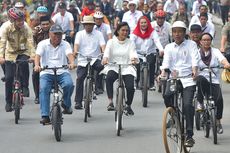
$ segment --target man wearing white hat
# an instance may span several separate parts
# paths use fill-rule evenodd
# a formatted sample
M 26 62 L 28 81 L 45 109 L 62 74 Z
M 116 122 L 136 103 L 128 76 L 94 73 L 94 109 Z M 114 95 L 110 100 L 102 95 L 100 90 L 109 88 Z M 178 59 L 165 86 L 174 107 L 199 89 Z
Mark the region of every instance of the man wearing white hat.
M 186 135 L 185 146 L 189 147 L 193 147 L 193 146 L 195 142 L 193 138 L 193 132 L 194 112 L 193 99 L 195 90 L 196 88 L 196 84 L 195 80 L 197 75 L 197 71 L 199 59 L 198 49 L 196 43 L 191 40 L 187 40 L 185 39 L 186 31 L 186 26 L 184 22 L 180 21 L 177 21 L 173 23 L 172 28 L 172 35 L 175 42 L 169 43 L 171 44 L 166 45 L 164 52 L 164 57 L 163 62 L 161 68 L 162 71 L 161 76 L 165 76 L 165 69 L 167 69 L 171 72 L 170 76 L 184 76 L 187 78 L 181 78 L 180 80 L 182 87 L 182 91 L 183 95 L 182 100 L 184 107 L 184 113 L 186 121 Z M 173 107 L 173 95 L 168 94 L 164 92 L 164 100 L 166 107 Z M 190 76 L 191 77 L 186 77 L 186 76 Z
M 77 72 L 76 87 L 75 100 L 76 104 L 75 105 L 75 109 L 82 109 L 83 91 L 83 86 L 87 73 L 87 67 L 86 69 L 87 63 L 87 57 L 91 57 L 92 59 L 91 64 L 93 68 L 99 72 L 103 69 L 103 67 L 101 63 L 101 53 L 103 53 L 105 48 L 105 42 L 103 36 L 103 34 L 99 31 L 95 30 L 94 27 L 95 24 L 93 16 L 84 16 L 83 19 L 82 23 L 84 27 L 84 30 L 79 31 L 76 35 L 74 47 L 74 57 L 78 56 L 78 65 Z M 98 85 L 96 81 L 95 85 L 97 89 Z
M 138 6 L 136 5 L 138 5 L 136 0 L 129 0 L 128 6 L 129 10 L 128 12 L 124 13 L 124 15 L 122 21 L 123 22 L 127 22 L 130 28 L 130 33 L 132 33 L 132 32 L 135 28 L 140 17 L 144 15 L 143 14 L 141 11 L 136 10 Z

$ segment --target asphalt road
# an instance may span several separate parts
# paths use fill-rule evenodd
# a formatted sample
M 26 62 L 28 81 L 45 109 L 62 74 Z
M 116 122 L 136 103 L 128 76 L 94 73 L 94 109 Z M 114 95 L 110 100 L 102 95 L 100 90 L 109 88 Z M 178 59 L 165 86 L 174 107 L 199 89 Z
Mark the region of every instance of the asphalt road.
M 98 96 L 98 100 L 93 102 L 93 116 L 88 120 L 88 124 L 83 122 L 84 111 L 80 111 L 74 110 L 73 114 L 68 116 L 64 115 L 63 133 L 61 142 L 56 142 L 51 126 L 43 126 L 39 124 L 40 116 L 39 105 L 33 104 L 34 95 L 32 89 L 32 83 L 30 83 L 30 97 L 25 99 L 25 105 L 21 112 L 21 119 L 18 125 L 14 124 L 14 113 L 6 113 L 4 109 L 5 104 L 4 97 L 4 83 L 0 82 L 0 110 L 0 153 L 72 153 L 165 153 L 163 144 L 161 126 L 162 128 L 162 115 L 165 108 L 160 94 L 156 92 L 149 92 L 149 103 L 148 108 L 143 108 L 141 104 L 141 92 L 136 90 L 133 104 L 133 108 L 135 115 L 131 117 L 124 116 L 124 130 L 122 130 L 120 137 L 116 136 L 115 130 L 114 113 L 106 110 L 108 102 L 105 94 Z M 214 145 L 211 138 L 205 138 L 203 131 L 198 131 L 194 130 L 196 143 L 192 150 L 193 153 L 230 153 L 230 105 L 229 101 L 230 97 L 230 89 L 228 84 L 222 83 L 222 88 L 224 100 L 224 116 L 222 121 L 224 130 L 224 134 L 218 136 L 218 144 Z M 220 37 L 220 31 L 221 27 L 217 27 L 217 35 L 213 44 L 219 47 Z M 76 77 L 75 71 L 71 71 L 74 81 Z M 1 70 L 0 75 L 1 77 L 3 75 Z

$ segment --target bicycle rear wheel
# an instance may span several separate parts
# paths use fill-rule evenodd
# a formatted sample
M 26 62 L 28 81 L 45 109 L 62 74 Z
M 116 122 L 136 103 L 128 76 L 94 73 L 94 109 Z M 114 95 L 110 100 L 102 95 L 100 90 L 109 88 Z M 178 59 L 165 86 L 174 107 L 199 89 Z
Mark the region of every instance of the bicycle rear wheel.
M 143 107 L 147 107 L 148 93 L 148 74 L 147 67 L 145 68 L 143 68 L 143 75 L 142 80 L 143 78 L 142 84 L 143 82 L 142 91 L 142 99 Z
M 57 105 L 53 106 L 52 115 L 51 117 L 52 121 L 52 126 L 54 130 L 54 133 L 56 141 L 61 141 L 61 136 L 62 130 L 61 132 L 62 118 L 62 114 L 61 109 L 59 104 L 55 104 Z
M 182 151 L 182 142 L 181 138 L 182 138 L 181 130 L 181 126 L 177 116 L 175 113 L 175 111 L 172 107 L 168 107 L 164 112 L 163 117 L 163 125 L 162 129 L 163 139 L 164 144 L 166 153 L 181 153 Z
M 117 93 L 118 91 L 117 95 L 116 108 L 115 114 L 116 120 L 115 118 L 116 128 L 116 132 L 117 136 L 120 136 L 120 132 L 122 129 L 122 123 L 123 107 L 123 89 L 120 87 L 119 86 Z
M 14 96 L 14 102 L 13 100 L 14 108 L 15 122 L 15 124 L 18 124 L 18 120 L 20 119 L 20 96 L 18 92 L 15 92 L 13 96 Z
M 217 132 L 216 117 L 216 113 L 215 108 L 213 109 L 211 109 L 210 113 L 211 111 L 211 121 L 213 136 L 213 143 L 216 144 L 217 144 Z

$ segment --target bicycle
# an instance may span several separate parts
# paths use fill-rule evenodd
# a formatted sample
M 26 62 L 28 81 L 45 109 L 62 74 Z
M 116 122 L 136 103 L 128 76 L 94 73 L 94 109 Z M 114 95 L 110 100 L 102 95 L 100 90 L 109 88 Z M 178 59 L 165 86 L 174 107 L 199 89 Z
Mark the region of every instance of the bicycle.
M 122 119 L 123 113 L 127 114 L 128 113 L 124 112 L 125 108 L 124 110 L 125 105 L 124 107 L 125 95 L 125 88 L 123 80 L 122 73 L 121 75 L 122 66 L 129 66 L 133 64 L 119 64 L 115 62 L 116 63 L 109 63 L 109 65 L 118 65 L 118 78 L 117 80 L 118 84 L 116 88 L 116 97 L 115 114 L 115 119 L 116 131 L 116 135 L 119 136 L 120 136 L 120 132 L 122 129 Z
M 142 59 L 143 60 L 140 64 L 140 82 L 142 94 L 142 101 L 143 107 L 147 107 L 148 99 L 148 94 L 149 80 L 148 82 L 149 78 L 149 63 L 147 61 L 147 53 L 137 53 L 143 56 Z
M 184 150 L 185 153 L 189 153 L 192 147 L 188 147 L 184 144 L 186 136 L 185 122 L 184 109 L 184 105 L 182 101 L 182 94 L 180 90 L 179 89 L 178 83 L 181 78 L 188 78 L 192 76 L 190 75 L 186 76 L 181 76 L 170 78 L 166 81 L 170 84 L 169 89 L 173 94 L 173 107 L 168 107 L 164 112 L 163 117 L 163 121 L 162 132 L 164 145 L 166 153 L 180 153 Z
M 199 130 L 200 130 L 200 127 L 202 127 L 204 131 L 205 137 L 208 138 L 210 134 L 210 129 L 212 129 L 213 137 L 213 143 L 216 144 L 217 144 L 217 129 L 216 118 L 216 114 L 217 108 L 216 108 L 213 96 L 212 85 L 212 77 L 213 69 L 218 68 L 224 68 L 219 66 L 215 66 L 213 67 L 204 67 L 200 69 L 202 71 L 206 69 L 209 73 L 209 82 L 210 84 L 209 89 L 209 93 L 211 94 L 207 94 L 203 95 L 204 97 L 204 110 L 202 111 L 196 111 L 195 114 L 195 121 L 196 129 Z M 195 103 L 197 103 L 196 99 L 195 98 Z
M 50 114 L 52 129 L 53 131 L 54 129 L 54 135 L 57 142 L 61 141 L 62 130 L 61 127 L 63 123 L 63 120 L 61 107 L 60 103 L 63 103 L 63 94 L 59 87 L 57 80 L 57 70 L 60 69 L 68 69 L 68 65 L 64 65 L 60 67 L 50 67 L 46 66 L 41 70 L 52 70 L 54 73 L 54 78 L 53 91 L 51 92 L 53 96 L 53 100 L 51 109 Z
M 18 60 L 20 59 L 13 61 L 5 61 L 8 62 L 12 63 L 16 65 L 15 70 L 15 74 L 13 84 L 13 90 L 12 101 L 14 113 L 15 119 L 15 124 L 18 124 L 18 120 L 20 119 L 20 109 L 21 111 L 23 104 L 24 106 L 23 92 L 21 87 L 21 83 L 19 77 L 19 67 L 20 63 L 25 62 L 30 62 L 27 60 Z

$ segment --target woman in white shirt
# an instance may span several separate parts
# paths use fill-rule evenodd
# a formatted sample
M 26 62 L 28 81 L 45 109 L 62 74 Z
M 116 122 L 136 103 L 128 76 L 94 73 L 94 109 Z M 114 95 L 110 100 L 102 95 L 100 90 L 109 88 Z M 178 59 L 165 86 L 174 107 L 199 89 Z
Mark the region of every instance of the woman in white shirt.
M 212 42 L 213 38 L 211 34 L 207 33 L 203 33 L 200 38 L 200 41 L 201 47 L 199 51 L 200 53 L 201 59 L 199 62 L 199 67 L 201 68 L 209 66 L 212 67 L 218 66 L 221 64 L 223 64 L 225 68 L 230 68 L 230 65 L 226 59 L 221 53 L 219 49 L 211 47 Z M 215 68 L 212 71 L 212 84 L 213 96 L 215 103 L 217 107 L 217 112 L 216 116 L 217 120 L 217 131 L 220 135 L 221 134 L 223 133 L 223 129 L 220 121 L 222 117 L 223 111 L 223 99 L 221 89 L 219 83 L 220 76 L 220 72 L 219 69 Z M 209 74 L 208 70 L 204 69 L 204 70 L 199 72 L 197 79 L 198 92 L 197 99 L 199 103 L 198 102 L 197 110 L 202 110 L 203 108 L 203 99 L 204 95 L 209 93 L 209 84 L 210 86 L 209 78 Z
M 163 48 L 160 42 L 160 39 L 157 33 L 152 27 L 150 22 L 147 17 L 143 16 L 138 20 L 138 21 L 137 25 L 130 37 L 131 40 L 135 43 L 136 47 L 136 48 L 140 62 L 144 61 L 143 60 L 143 54 L 147 54 L 147 61 L 149 64 L 149 75 L 150 89 L 155 90 L 154 81 L 155 64 L 156 60 L 156 49 L 159 49 L 160 52 L 163 52 Z M 140 64 L 139 64 L 135 67 L 137 67 L 137 81 L 136 79 L 137 84 L 137 86 L 140 78 Z
M 135 47 L 135 45 L 128 37 L 130 30 L 129 25 L 125 22 L 121 22 L 117 27 L 117 28 L 114 34 L 115 36 L 107 42 L 102 62 L 105 65 L 109 63 L 126 64 L 133 64 L 137 63 L 138 59 L 137 53 Z M 122 66 L 121 74 L 122 74 L 126 90 L 127 96 L 126 106 L 126 110 L 129 115 L 134 115 L 134 113 L 131 107 L 135 90 L 134 87 L 134 77 L 136 77 L 136 71 L 134 66 L 129 65 L 127 66 Z M 106 85 L 107 95 L 109 100 L 109 104 L 107 108 L 109 112 L 110 111 L 114 110 L 113 99 L 113 83 L 117 80 L 118 76 L 118 65 L 106 65 L 102 73 L 106 73 Z

